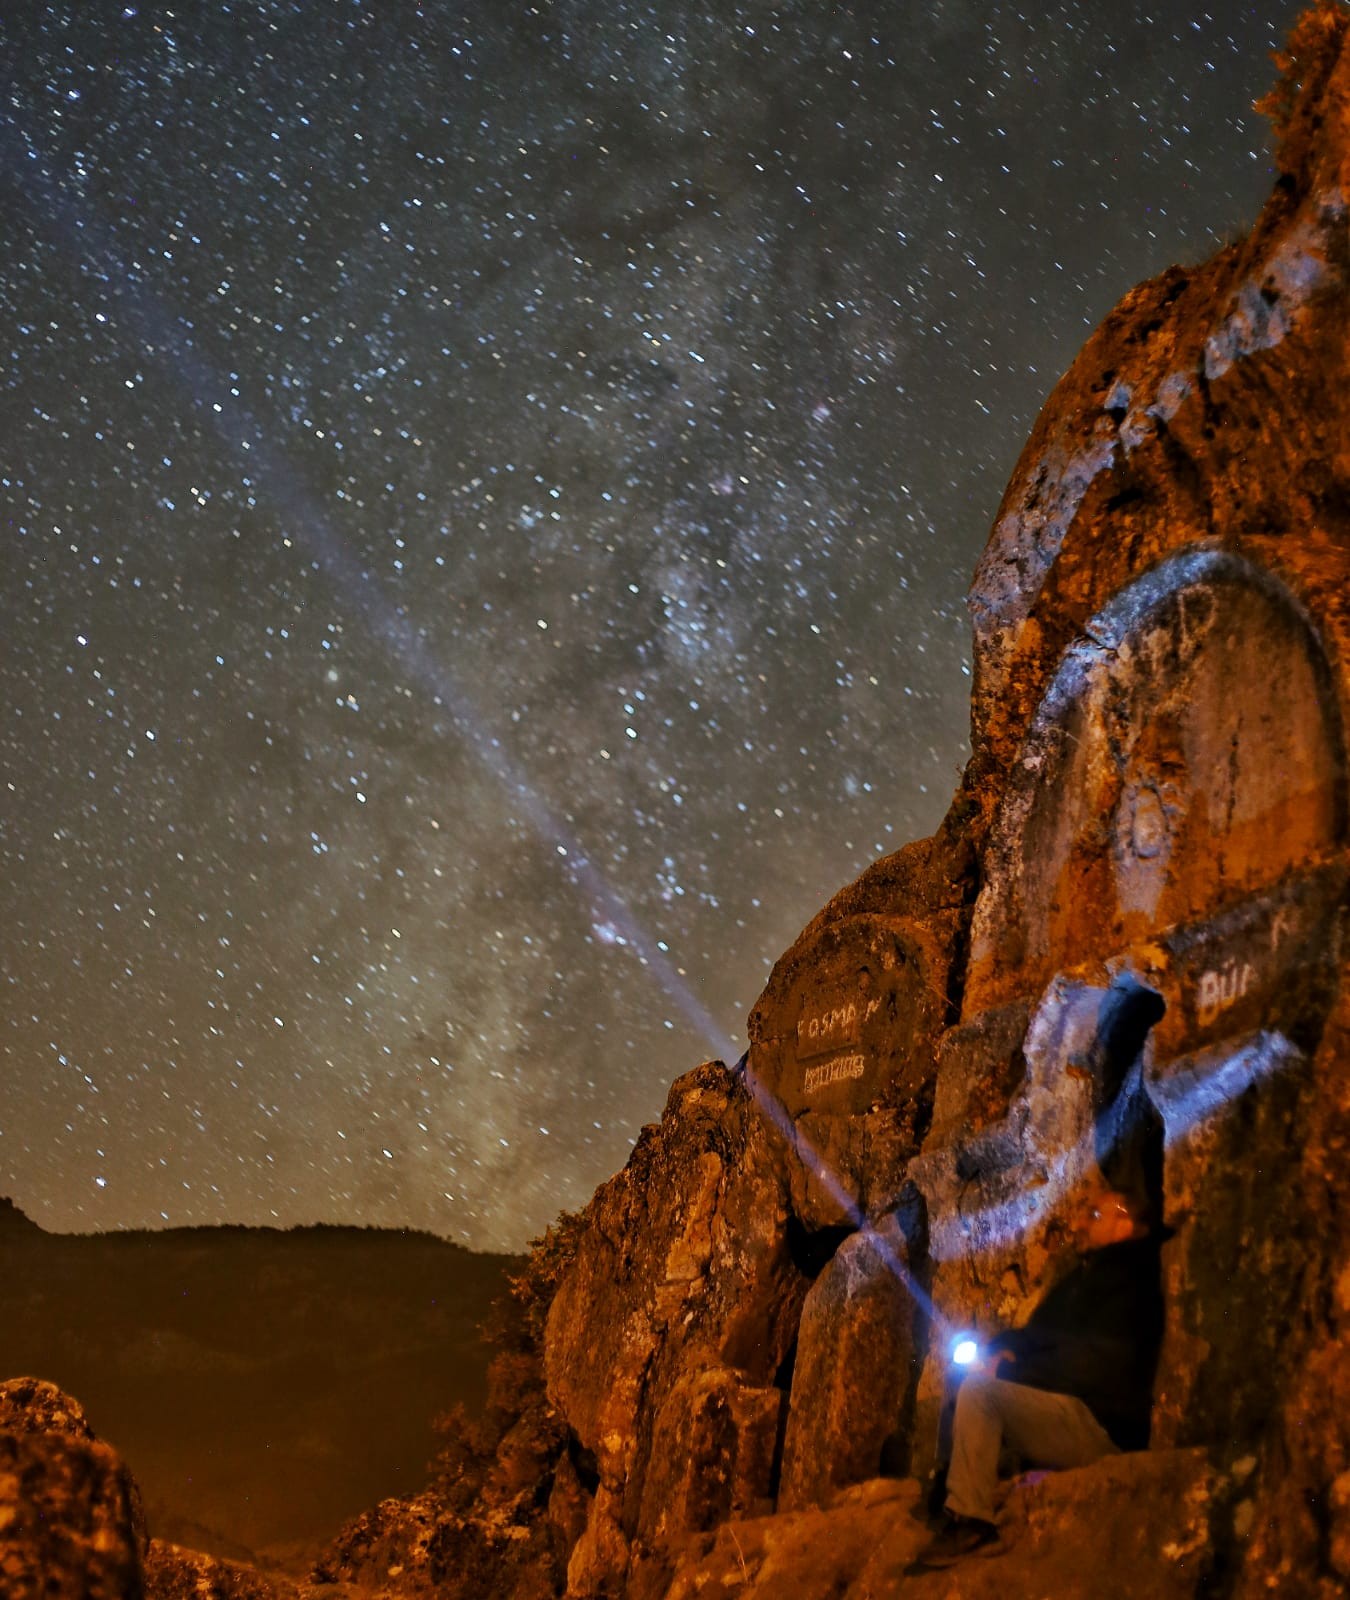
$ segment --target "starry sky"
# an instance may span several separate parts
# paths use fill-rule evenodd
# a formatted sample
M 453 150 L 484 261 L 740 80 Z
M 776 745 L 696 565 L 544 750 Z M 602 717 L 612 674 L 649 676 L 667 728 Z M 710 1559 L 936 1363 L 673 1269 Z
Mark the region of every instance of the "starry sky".
M 970 677 L 964 591 L 1036 410 L 1091 329 L 1134 282 L 1244 232 L 1272 183 L 1267 125 L 1252 112 L 1298 0 L 869 0 L 209 1 L 176 4 L 14 1 L 3 17 L 0 508 L 0 849 L 7 895 L 0 932 L 0 1188 L 49 1230 L 325 1221 L 423 1227 L 478 1248 L 516 1249 L 618 1167 L 682 1070 L 744 1049 L 745 1017 L 776 958 L 833 891 L 941 817 L 966 753 Z

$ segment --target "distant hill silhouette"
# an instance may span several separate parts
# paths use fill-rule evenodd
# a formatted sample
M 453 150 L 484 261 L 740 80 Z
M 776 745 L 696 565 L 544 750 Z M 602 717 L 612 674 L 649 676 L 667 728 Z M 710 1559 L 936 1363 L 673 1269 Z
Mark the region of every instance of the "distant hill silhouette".
M 425 1233 L 323 1226 L 285 1231 L 234 1227 L 86 1235 L 49 1235 L 8 1199 L 0 1199 L 0 1377 L 41 1376 L 80 1398 L 96 1430 L 122 1452 L 142 1488 L 154 1535 L 233 1556 L 315 1541 L 379 1498 L 417 1490 L 434 1447 L 432 1417 L 457 1403 L 481 1404 L 487 1353 L 478 1333 L 513 1261 L 510 1257 L 479 1255 Z
M 15 1227 L 31 1230 L 41 1231 L 38 1227 L 13 1201 L 6 1197 L 0 1197 L 0 1229 Z

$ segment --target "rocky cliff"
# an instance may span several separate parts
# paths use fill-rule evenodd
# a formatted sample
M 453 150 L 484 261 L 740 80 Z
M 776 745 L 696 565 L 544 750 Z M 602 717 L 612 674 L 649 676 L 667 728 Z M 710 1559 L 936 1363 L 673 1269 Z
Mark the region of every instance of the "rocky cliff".
M 1065 1262 L 1057 1201 L 1094 1169 L 1152 1193 L 1165 1216 L 1167 1317 L 1147 1453 L 1015 1486 L 1006 1504 L 1004 1550 L 960 1575 L 960 1594 L 1342 1595 L 1350 1584 L 1350 1205 L 1344 1187 L 1350 1141 L 1350 1000 L 1340 942 L 1346 875 L 1345 723 L 1350 683 L 1350 234 L 1350 35 L 1344 8 L 1322 4 L 1300 22 L 1269 108 L 1280 130 L 1279 182 L 1252 234 L 1195 270 L 1175 269 L 1132 292 L 1099 329 L 1051 396 L 1013 476 L 971 592 L 976 654 L 972 758 L 939 834 L 878 863 L 824 907 L 778 964 L 752 1015 L 747 1059 L 703 1065 L 680 1080 L 625 1169 L 543 1242 L 518 1284 L 486 1418 L 451 1440 L 431 1488 L 349 1525 L 315 1575 L 397 1594 L 530 1597 L 947 1594 L 953 1580 L 900 1577 L 920 1535 L 916 1485 L 931 1460 L 950 1330 L 1022 1321 Z

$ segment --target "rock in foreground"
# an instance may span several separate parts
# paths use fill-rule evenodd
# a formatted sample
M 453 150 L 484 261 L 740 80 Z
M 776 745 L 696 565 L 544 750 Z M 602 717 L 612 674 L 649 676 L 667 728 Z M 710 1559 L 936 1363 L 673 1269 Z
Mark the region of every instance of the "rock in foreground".
M 144 1593 L 143 1567 L 144 1533 L 135 1484 L 117 1453 L 93 1436 L 79 1404 L 50 1385 L 30 1378 L 0 1383 L 0 1594 L 11 1600 L 140 1600 Z
M 928 1534 L 913 1481 L 874 1480 L 847 1491 L 828 1510 L 790 1514 L 727 1526 L 691 1546 L 680 1560 L 665 1600 L 882 1600 L 948 1600 L 1006 1600 L 1015 1596 L 1054 1596 L 1056 1600 L 1183 1600 L 1214 1575 L 1214 1554 L 1232 1517 L 1235 1483 L 1215 1472 L 1199 1450 L 1126 1455 L 1074 1472 L 1028 1477 L 1014 1485 L 1000 1513 L 1000 1541 L 993 1551 L 967 1559 L 957 1571 L 905 1575 Z

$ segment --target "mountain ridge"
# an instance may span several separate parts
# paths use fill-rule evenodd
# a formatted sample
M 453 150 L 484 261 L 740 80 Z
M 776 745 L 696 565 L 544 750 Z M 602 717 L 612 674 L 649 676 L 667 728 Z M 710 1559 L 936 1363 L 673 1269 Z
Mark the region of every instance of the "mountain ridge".
M 475 1410 L 482 1402 L 488 1353 L 480 1333 L 518 1258 L 482 1254 L 424 1232 L 325 1225 L 279 1229 L 235 1225 L 81 1234 L 47 1233 L 10 1201 L 0 1205 L 0 1376 L 42 1378 L 79 1397 L 98 1433 L 121 1449 L 143 1490 L 152 1531 L 234 1558 L 317 1540 L 373 1499 L 416 1487 L 437 1444 L 433 1418 L 458 1403 Z

